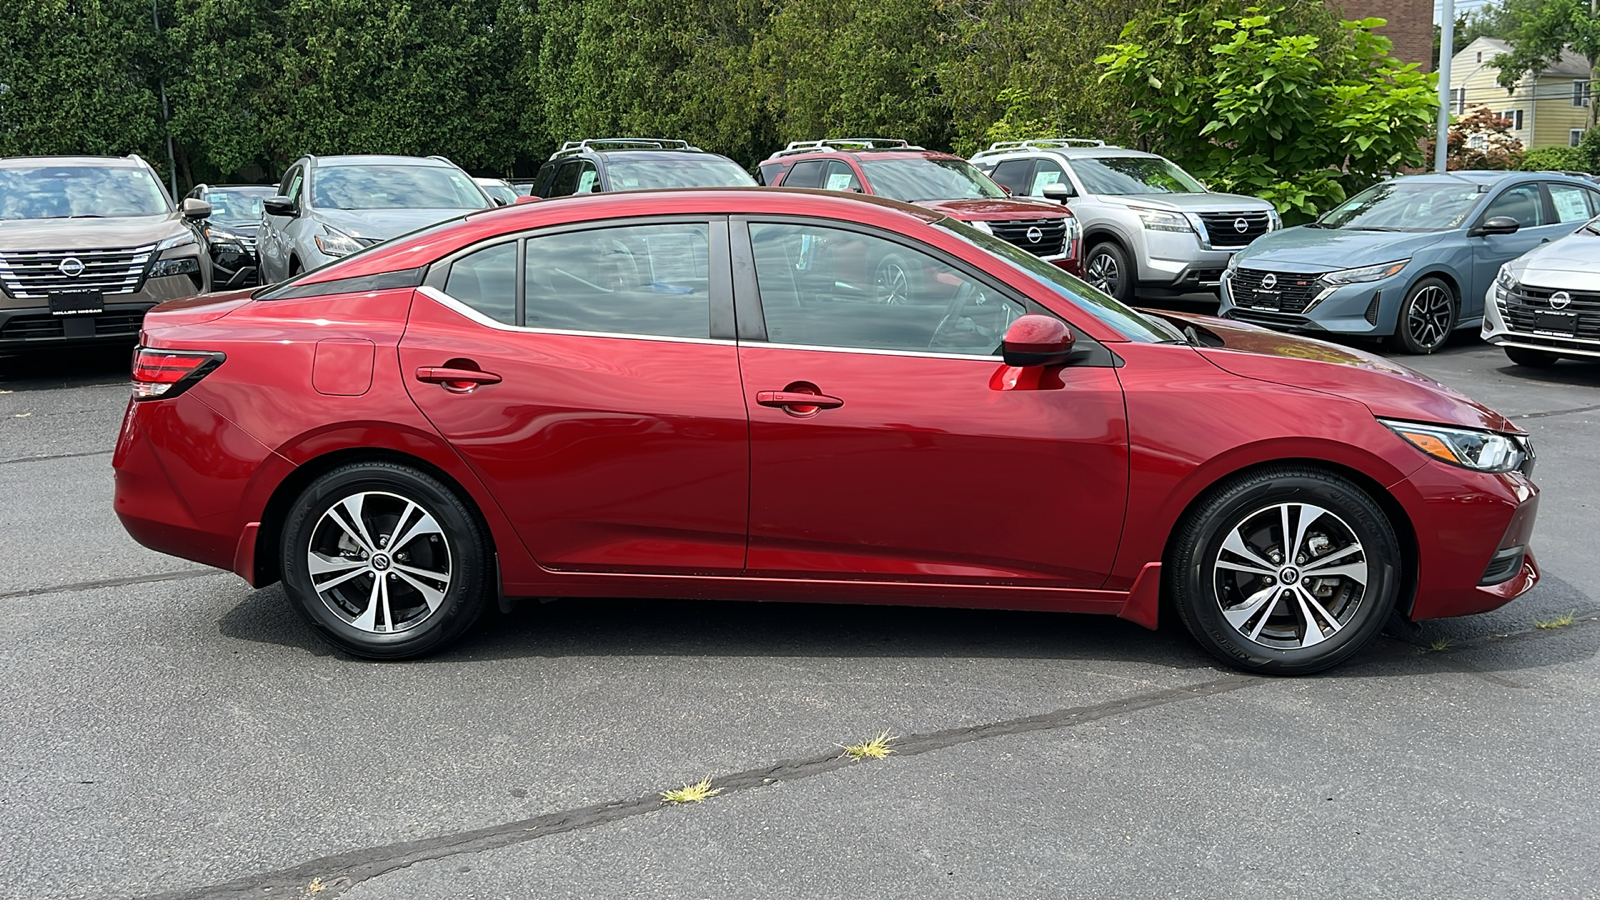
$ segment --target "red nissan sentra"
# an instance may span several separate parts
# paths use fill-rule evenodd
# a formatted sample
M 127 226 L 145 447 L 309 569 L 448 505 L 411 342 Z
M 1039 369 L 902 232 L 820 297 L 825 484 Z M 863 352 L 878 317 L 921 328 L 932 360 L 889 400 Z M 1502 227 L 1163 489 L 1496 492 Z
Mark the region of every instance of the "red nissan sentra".
M 1418 620 L 1490 611 L 1529 590 L 1540 576 L 1528 545 L 1537 505 L 1528 437 L 1502 416 L 1414 372 L 1362 352 L 1209 317 L 1133 312 L 1040 258 L 933 211 L 880 199 L 798 190 L 729 189 L 611 194 L 478 212 L 371 248 L 271 288 L 167 303 L 147 316 L 115 460 L 117 514 L 146 547 L 234 571 L 257 587 L 282 579 L 291 601 L 329 640 L 362 657 L 413 658 L 456 639 L 497 596 L 617 596 L 885 603 L 1114 614 L 1153 628 L 1164 597 L 1207 650 L 1242 669 L 1289 674 L 1325 669 L 1360 651 L 1394 609 Z M 886 293 L 871 277 L 887 255 L 913 273 L 912 289 Z

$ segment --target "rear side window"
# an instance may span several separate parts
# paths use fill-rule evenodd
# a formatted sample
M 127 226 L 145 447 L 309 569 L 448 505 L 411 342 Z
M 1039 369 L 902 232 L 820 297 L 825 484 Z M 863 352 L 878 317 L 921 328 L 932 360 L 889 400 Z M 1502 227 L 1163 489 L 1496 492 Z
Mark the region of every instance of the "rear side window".
M 508 325 L 516 325 L 515 310 L 516 278 L 516 242 L 512 241 L 485 248 L 455 261 L 451 266 L 444 290 L 452 297 L 495 320 Z
M 1548 184 L 1547 188 L 1552 201 L 1558 223 L 1582 223 L 1593 217 L 1599 210 L 1595 209 L 1593 201 L 1593 193 L 1579 186 L 1563 184 Z
M 989 175 L 994 180 L 1009 190 L 1015 196 L 1028 196 L 1031 192 L 1032 183 L 1031 176 L 1036 162 L 1032 159 L 1002 161 Z
M 802 188 L 817 188 L 821 186 L 825 163 L 816 159 L 795 163 L 780 186 Z
M 607 333 L 692 338 L 710 338 L 709 267 L 709 226 L 700 222 L 606 228 L 533 237 L 526 240 L 524 324 L 528 327 Z

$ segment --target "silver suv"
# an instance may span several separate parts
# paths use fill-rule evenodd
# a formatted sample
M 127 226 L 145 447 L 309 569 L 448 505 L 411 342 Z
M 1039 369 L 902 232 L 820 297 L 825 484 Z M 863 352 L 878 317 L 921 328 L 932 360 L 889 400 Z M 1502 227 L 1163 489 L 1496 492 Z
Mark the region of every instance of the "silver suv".
M 970 161 L 1017 196 L 1041 197 L 1069 204 L 1083 231 L 1085 279 L 1121 302 L 1131 300 L 1137 288 L 1171 291 L 1219 290 L 1222 275 L 1232 254 L 1263 234 L 1282 227 L 1280 216 L 1269 202 L 1244 196 L 1214 193 L 1169 160 L 1155 154 L 1107 145 L 1097 140 L 1066 138 L 995 143 Z
M 61 156 L 0 159 L 0 350 L 26 345 L 58 346 L 137 338 L 145 311 L 159 302 L 192 296 L 211 289 L 211 261 L 194 224 L 211 213 L 210 204 L 193 198 L 176 205 L 150 165 L 136 156 L 121 157 Z
M 286 171 L 276 196 L 263 201 L 263 223 L 258 235 L 260 278 L 263 284 L 275 283 L 376 243 L 441 221 L 492 206 L 490 199 L 465 171 L 443 157 L 351 155 L 301 158 Z

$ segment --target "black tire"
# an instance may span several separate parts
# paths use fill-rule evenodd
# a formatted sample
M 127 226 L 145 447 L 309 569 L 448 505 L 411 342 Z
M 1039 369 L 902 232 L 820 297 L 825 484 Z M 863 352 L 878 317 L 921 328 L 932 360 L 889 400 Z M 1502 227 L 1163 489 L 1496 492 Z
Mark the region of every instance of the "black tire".
M 1400 583 L 1401 550 L 1390 522 L 1375 501 L 1356 485 L 1335 474 L 1303 466 L 1282 466 L 1241 475 L 1221 484 L 1198 503 L 1178 525 L 1167 562 L 1167 586 L 1181 620 L 1203 647 L 1229 665 L 1252 672 L 1280 675 L 1307 674 L 1332 667 L 1355 655 L 1378 634 L 1395 605 Z M 1286 507 L 1304 563 L 1283 558 L 1282 521 Z M 1275 573 L 1267 577 L 1239 570 L 1245 566 L 1264 573 L 1260 561 Z M 1244 547 L 1251 555 L 1229 550 L 1229 545 Z
M 1560 355 L 1553 352 L 1528 348 L 1507 346 L 1502 348 L 1510 361 L 1516 365 L 1533 368 L 1548 368 L 1559 361 Z
M 884 304 L 901 305 L 913 304 L 926 299 L 919 296 L 918 287 L 913 277 L 910 266 L 904 257 L 897 253 L 890 252 L 884 255 L 874 268 L 873 283 L 873 298 L 875 302 Z
M 1459 299 L 1452 288 L 1441 279 L 1429 277 L 1421 279 L 1411 287 L 1400 307 L 1392 342 L 1395 349 L 1412 354 L 1430 354 L 1443 347 L 1453 332 L 1459 316 Z
M 1131 267 L 1127 252 L 1114 241 L 1104 241 L 1092 246 L 1084 260 L 1084 280 L 1122 303 L 1132 303 L 1138 273 Z
M 300 494 L 288 511 L 279 547 L 285 591 L 304 618 L 332 643 L 359 657 L 390 660 L 414 658 L 438 649 L 464 633 L 480 615 L 495 587 L 489 541 L 476 513 L 450 489 L 430 475 L 396 463 L 377 461 L 343 465 L 320 476 Z M 322 580 L 313 585 L 312 551 L 318 554 Z M 355 519 L 346 498 L 358 498 L 354 508 L 360 511 L 360 528 L 348 527 Z

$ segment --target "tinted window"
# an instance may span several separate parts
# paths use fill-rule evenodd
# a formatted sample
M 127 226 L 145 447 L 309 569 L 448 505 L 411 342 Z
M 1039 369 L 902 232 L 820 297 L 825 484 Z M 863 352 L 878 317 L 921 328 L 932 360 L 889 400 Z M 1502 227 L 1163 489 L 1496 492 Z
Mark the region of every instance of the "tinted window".
M 851 231 L 809 225 L 751 224 L 750 230 L 760 295 L 769 340 L 775 343 L 830 347 L 985 355 L 995 355 L 1007 327 L 1026 311 L 1023 307 L 928 255 L 884 239 Z
M 814 188 L 820 187 L 825 166 L 823 161 L 810 160 L 797 163 L 793 166 L 783 181 L 781 187 Z
M 166 215 L 171 207 L 154 176 L 146 168 L 81 165 L 42 165 L 0 169 L 0 219 L 35 219 L 81 217 L 130 217 Z
M 999 164 L 990 175 L 997 182 L 1018 196 L 1027 196 L 1032 185 L 1031 176 L 1035 161 L 1031 159 L 1007 160 Z
M 301 170 L 299 166 L 294 166 L 286 172 L 282 180 L 278 189 L 278 194 L 282 196 L 290 197 L 294 196 L 291 192 L 295 187 L 298 178 L 299 178 Z
M 313 206 L 325 209 L 362 210 L 375 209 L 482 209 L 489 205 L 483 194 L 463 172 L 452 167 L 412 165 L 342 165 L 319 167 L 312 185 Z
M 573 194 L 577 189 L 579 174 L 583 167 L 580 161 L 573 161 L 564 162 L 556 172 L 546 196 L 551 197 L 567 196 Z
M 452 264 L 444 289 L 445 293 L 489 317 L 508 325 L 515 325 L 516 259 L 516 241 L 485 248 L 465 256 Z
M 1548 184 L 1547 186 L 1554 209 L 1557 223 L 1574 223 L 1587 221 L 1600 211 L 1593 207 L 1593 194 L 1586 189 L 1578 186 L 1561 184 Z
M 1534 184 L 1521 184 L 1505 190 L 1492 201 L 1484 212 L 1484 219 L 1503 216 L 1513 218 L 1523 227 L 1534 227 L 1546 224 L 1543 205 L 1538 185 Z
M 706 224 L 664 224 L 600 229 L 530 238 L 526 245 L 525 326 L 551 329 L 694 338 L 709 338 L 709 230 Z

